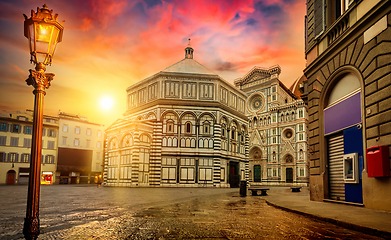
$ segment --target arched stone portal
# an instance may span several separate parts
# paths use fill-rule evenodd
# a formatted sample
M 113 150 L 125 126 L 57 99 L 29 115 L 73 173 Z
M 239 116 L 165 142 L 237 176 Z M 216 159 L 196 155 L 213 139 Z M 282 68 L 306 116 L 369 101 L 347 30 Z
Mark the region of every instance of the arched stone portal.
M 262 169 L 260 161 L 261 161 L 262 157 L 262 151 L 259 147 L 255 146 L 250 151 L 249 158 L 250 156 L 250 161 L 252 162 L 252 166 L 250 166 L 250 169 L 253 168 L 253 182 L 261 182 L 262 176 Z

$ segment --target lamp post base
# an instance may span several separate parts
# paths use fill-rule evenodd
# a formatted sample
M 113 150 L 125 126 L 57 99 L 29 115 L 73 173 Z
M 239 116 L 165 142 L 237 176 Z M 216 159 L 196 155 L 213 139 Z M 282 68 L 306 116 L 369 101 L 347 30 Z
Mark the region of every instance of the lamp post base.
M 26 240 L 33 240 L 37 239 L 39 234 L 40 234 L 40 221 L 38 216 L 36 217 L 26 217 L 24 223 L 23 233 Z

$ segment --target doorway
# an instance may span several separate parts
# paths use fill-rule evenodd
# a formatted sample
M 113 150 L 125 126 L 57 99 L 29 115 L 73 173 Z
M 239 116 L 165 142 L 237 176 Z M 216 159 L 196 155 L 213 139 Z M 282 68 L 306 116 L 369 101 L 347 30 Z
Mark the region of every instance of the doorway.
M 261 166 L 259 165 L 254 165 L 254 182 L 261 182 Z
M 13 170 L 9 170 L 7 173 L 7 185 L 11 185 L 15 184 L 15 180 L 16 172 Z
M 293 168 L 286 168 L 286 183 L 293 183 Z
M 240 177 L 239 172 L 239 167 L 237 162 L 230 162 L 229 165 L 229 179 L 230 187 L 233 188 L 238 188 L 239 186 Z

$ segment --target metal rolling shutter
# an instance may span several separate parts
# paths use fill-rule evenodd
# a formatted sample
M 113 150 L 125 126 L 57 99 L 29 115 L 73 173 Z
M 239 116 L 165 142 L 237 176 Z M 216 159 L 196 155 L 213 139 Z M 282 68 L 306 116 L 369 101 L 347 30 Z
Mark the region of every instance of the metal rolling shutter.
M 329 195 L 331 199 L 345 201 L 345 186 L 343 178 L 343 165 L 344 145 L 343 134 L 338 134 L 340 135 L 335 135 L 329 138 L 328 139 L 328 155 L 329 177 Z

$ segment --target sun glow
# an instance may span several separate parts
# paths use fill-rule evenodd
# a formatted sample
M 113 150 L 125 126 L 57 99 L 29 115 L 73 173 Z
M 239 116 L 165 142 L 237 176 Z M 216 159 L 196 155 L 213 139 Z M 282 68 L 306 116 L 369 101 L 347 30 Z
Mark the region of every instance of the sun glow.
M 113 103 L 113 99 L 110 97 L 106 97 L 108 96 L 104 97 L 103 97 L 100 102 L 101 107 L 105 109 L 110 109 L 112 107 Z

